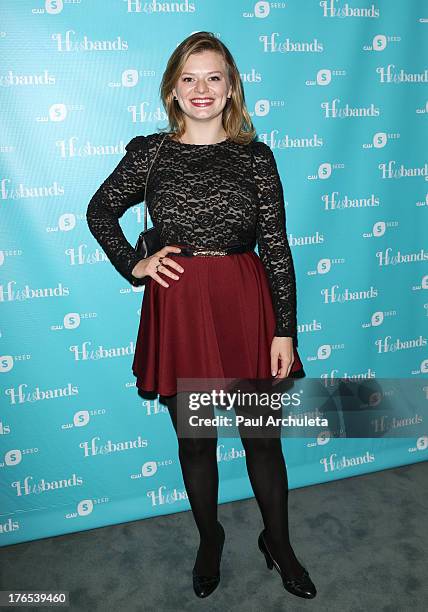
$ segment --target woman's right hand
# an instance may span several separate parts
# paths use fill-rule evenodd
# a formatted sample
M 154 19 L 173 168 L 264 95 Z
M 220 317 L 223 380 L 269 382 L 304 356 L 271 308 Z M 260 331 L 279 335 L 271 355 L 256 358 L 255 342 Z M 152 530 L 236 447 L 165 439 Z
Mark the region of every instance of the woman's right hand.
M 177 280 L 181 277 L 173 273 L 167 266 L 169 266 L 179 272 L 184 272 L 184 269 L 175 261 L 167 256 L 168 252 L 173 252 L 177 253 L 181 252 L 181 248 L 167 245 L 152 255 L 139 261 L 134 267 L 131 274 L 137 278 L 142 278 L 145 276 L 149 276 L 161 285 L 168 288 L 169 286 L 158 273 L 158 272 Z M 161 262 L 159 262 L 159 258 L 163 258 Z

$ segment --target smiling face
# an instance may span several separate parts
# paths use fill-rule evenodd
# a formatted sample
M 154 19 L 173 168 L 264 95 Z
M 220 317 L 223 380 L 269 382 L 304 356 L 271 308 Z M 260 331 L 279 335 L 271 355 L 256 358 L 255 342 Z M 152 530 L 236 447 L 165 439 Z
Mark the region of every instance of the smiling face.
M 177 97 L 180 107 L 185 115 L 191 119 L 208 120 L 221 114 L 227 102 L 227 97 L 231 95 L 232 89 L 228 82 L 226 65 L 221 55 L 211 50 L 207 50 L 190 55 L 185 64 L 182 72 L 173 91 L 173 95 Z

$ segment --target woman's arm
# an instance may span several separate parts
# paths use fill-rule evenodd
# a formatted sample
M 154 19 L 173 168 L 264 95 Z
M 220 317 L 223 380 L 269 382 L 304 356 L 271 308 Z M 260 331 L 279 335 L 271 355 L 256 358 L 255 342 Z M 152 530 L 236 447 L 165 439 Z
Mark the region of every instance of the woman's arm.
M 292 256 L 287 237 L 282 183 L 278 171 L 274 155 L 269 146 L 262 142 L 253 142 L 254 172 L 259 198 L 259 211 L 256 232 L 259 256 L 266 270 L 271 289 L 276 320 L 275 336 L 294 338 L 297 346 L 296 295 L 295 271 Z
M 142 281 L 132 275 L 132 271 L 138 261 L 142 259 L 125 237 L 118 220 L 131 206 L 143 201 L 145 184 L 148 168 L 148 148 L 145 136 L 136 136 L 125 146 L 126 154 L 92 197 L 87 208 L 86 217 L 90 231 L 102 248 L 111 262 L 122 275 L 135 285 Z

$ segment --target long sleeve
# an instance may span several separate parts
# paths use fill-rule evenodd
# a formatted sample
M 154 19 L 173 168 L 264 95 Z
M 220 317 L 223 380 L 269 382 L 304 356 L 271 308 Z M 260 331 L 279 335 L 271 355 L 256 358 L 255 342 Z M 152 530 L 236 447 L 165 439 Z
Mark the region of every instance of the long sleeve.
M 283 336 L 293 337 L 297 347 L 296 294 L 296 286 L 295 271 L 291 252 L 286 233 L 286 224 L 282 183 L 278 171 L 274 155 L 269 146 L 262 142 L 253 142 L 254 173 L 259 199 L 259 209 L 256 232 L 259 256 L 266 270 L 271 289 L 272 297 L 276 318 L 275 336 Z
M 145 136 L 136 136 L 125 146 L 126 154 L 92 197 L 87 208 L 86 217 L 90 231 L 102 248 L 111 262 L 122 275 L 134 285 L 143 284 L 143 279 L 138 279 L 132 275 L 132 269 L 142 258 L 131 245 L 126 238 L 118 221 L 128 208 L 143 201 L 146 176 L 148 171 L 148 156 Z

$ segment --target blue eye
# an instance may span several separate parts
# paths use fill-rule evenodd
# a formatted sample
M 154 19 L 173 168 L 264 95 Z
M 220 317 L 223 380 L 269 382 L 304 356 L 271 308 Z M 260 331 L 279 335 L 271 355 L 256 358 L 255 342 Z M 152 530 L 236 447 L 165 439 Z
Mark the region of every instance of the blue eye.
M 188 76 L 182 78 L 183 81 L 192 80 L 192 77 Z M 215 79 L 220 80 L 220 77 L 217 75 L 213 75 L 215 76 L 209 77 L 211 79 Z

